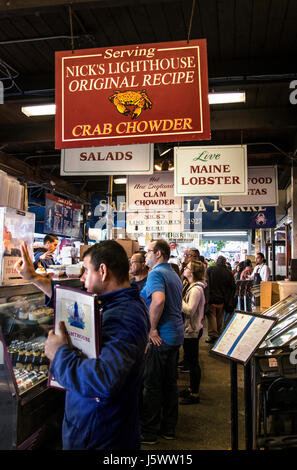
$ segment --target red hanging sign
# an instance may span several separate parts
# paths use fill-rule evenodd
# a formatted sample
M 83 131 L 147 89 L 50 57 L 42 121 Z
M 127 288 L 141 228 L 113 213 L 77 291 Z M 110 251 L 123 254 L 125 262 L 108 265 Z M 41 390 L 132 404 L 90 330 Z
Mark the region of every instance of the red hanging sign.
M 136 45 L 83 50 L 56 52 L 56 148 L 70 148 L 156 142 L 174 142 L 210 139 L 210 125 L 208 95 L 208 81 L 206 39 L 198 40 Z

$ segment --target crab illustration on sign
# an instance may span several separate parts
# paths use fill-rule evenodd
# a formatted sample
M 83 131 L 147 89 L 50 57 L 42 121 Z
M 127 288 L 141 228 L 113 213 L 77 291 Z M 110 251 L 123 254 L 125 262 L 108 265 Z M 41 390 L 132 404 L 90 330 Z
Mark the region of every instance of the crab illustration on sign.
M 265 224 L 266 224 L 267 220 L 267 219 L 264 214 L 260 212 L 257 216 L 255 220 L 258 225 Z
M 131 119 L 135 119 L 140 115 L 143 110 L 150 109 L 152 108 L 152 103 L 147 94 L 146 90 L 134 91 L 129 90 L 125 92 L 123 92 L 117 90 L 108 98 L 114 104 L 117 109 L 119 113 L 126 115 L 130 115 Z

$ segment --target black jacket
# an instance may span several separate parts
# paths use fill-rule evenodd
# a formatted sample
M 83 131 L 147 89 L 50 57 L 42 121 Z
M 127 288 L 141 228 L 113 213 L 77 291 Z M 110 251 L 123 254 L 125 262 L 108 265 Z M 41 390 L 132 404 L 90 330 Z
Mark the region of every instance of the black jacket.
M 207 269 L 207 273 L 209 290 L 209 304 L 227 304 L 233 301 L 235 294 L 235 283 L 234 278 L 232 274 L 228 268 L 222 265 L 215 264 L 217 265 L 211 266 Z

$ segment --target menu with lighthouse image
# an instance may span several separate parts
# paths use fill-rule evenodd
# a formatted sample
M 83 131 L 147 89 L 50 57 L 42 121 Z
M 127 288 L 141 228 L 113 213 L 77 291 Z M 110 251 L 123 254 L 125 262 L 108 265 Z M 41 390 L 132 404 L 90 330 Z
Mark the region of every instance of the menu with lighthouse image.
M 85 358 L 94 358 L 98 357 L 100 350 L 101 318 L 100 310 L 97 296 L 78 289 L 69 288 L 62 286 L 55 286 L 54 303 L 55 316 L 54 329 L 56 333 L 60 321 L 64 322 L 68 335 L 71 349 L 74 349 L 79 356 Z M 65 389 L 52 375 L 49 375 L 48 385 L 54 388 Z

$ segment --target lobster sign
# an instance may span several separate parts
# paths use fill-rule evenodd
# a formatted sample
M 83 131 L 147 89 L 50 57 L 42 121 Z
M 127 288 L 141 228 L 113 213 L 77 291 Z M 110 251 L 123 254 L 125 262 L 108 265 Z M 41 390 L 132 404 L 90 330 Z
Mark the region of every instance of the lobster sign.
M 157 142 L 175 142 L 210 139 L 210 125 L 208 95 L 208 82 L 206 40 L 198 40 L 147 44 L 83 50 L 56 52 L 56 148 L 71 148 Z

